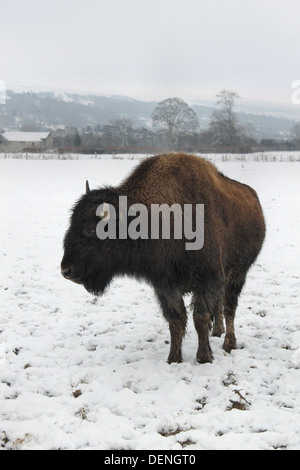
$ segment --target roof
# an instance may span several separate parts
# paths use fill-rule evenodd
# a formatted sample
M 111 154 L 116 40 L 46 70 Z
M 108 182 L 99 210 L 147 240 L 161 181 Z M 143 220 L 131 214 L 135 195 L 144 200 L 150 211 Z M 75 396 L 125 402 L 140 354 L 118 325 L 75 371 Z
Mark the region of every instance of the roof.
M 2 135 L 5 140 L 13 142 L 41 142 L 41 140 L 45 139 L 49 136 L 50 132 L 6 132 L 2 134 Z

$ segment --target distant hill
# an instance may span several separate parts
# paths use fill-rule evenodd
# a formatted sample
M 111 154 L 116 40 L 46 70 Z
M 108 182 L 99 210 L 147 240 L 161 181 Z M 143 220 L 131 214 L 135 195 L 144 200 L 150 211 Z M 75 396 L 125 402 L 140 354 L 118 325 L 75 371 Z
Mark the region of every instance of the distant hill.
M 69 127 L 75 127 L 80 129 L 99 124 L 103 125 L 111 120 L 121 117 L 129 117 L 135 125 L 145 125 L 145 120 L 149 120 L 156 103 L 144 102 L 121 96 L 104 96 L 90 95 L 68 94 L 57 95 L 53 92 L 26 92 L 18 93 L 8 90 L 6 93 L 6 101 L 5 105 L 0 105 L 0 127 L 10 131 L 24 126 L 35 128 L 31 130 L 42 130 L 50 128 Z
M 98 124 L 102 125 L 121 117 L 129 117 L 135 127 L 151 127 L 151 115 L 157 103 L 143 101 L 124 96 L 105 96 L 93 94 L 84 94 L 61 91 L 19 91 L 7 90 L 5 104 L 0 104 L 0 130 L 17 130 L 40 131 L 68 127 L 74 127 L 78 129 L 84 129 L 88 126 L 94 127 Z M 237 114 L 240 123 L 251 128 L 253 135 L 256 139 L 267 138 L 281 138 L 288 137 L 290 129 L 300 117 L 300 107 L 257 102 L 252 103 L 240 101 L 237 107 Z M 213 102 L 194 102 L 192 106 L 198 117 L 202 129 L 207 127 L 213 111 L 215 108 Z

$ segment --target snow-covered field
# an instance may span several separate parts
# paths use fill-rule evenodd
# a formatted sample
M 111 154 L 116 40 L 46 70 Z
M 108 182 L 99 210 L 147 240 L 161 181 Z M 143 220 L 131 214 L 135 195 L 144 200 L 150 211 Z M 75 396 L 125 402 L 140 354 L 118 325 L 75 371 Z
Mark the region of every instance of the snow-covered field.
M 104 297 L 94 298 L 82 287 L 63 280 L 59 268 L 62 252 L 62 240 L 67 227 L 70 207 L 84 191 L 85 178 L 89 179 L 91 187 L 117 183 L 139 162 L 125 158 L 120 160 L 104 158 L 99 160 L 28 160 L 0 159 L 0 260 L 0 449 L 172 449 L 176 450 L 215 449 L 300 449 L 300 212 L 300 163 L 220 162 L 216 165 L 227 175 L 252 185 L 259 193 L 267 221 L 267 237 L 262 253 L 250 273 L 240 301 L 236 321 L 238 348 L 229 355 L 222 350 L 223 338 L 210 338 L 215 361 L 211 364 L 199 365 L 195 361 L 197 341 L 191 318 L 183 347 L 184 363 L 167 365 L 169 333 L 150 286 L 127 279 L 116 279 Z

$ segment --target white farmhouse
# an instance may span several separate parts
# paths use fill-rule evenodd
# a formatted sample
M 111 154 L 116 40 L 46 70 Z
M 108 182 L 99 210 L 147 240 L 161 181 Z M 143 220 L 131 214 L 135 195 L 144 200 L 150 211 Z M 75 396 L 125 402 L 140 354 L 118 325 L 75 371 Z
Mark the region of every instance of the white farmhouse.
M 0 135 L 0 152 L 8 152 L 41 151 L 48 150 L 53 148 L 53 137 L 50 132 L 5 132 Z

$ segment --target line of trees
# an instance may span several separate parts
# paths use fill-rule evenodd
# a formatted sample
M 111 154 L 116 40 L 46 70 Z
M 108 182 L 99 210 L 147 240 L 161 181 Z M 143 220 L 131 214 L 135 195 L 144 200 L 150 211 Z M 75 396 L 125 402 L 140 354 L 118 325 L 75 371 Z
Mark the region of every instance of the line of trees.
M 158 103 L 152 114 L 151 127 L 135 127 L 130 119 L 126 117 L 121 117 L 102 126 L 98 125 L 93 128 L 89 126 L 79 132 L 76 128 L 69 128 L 59 129 L 53 132 L 55 147 L 64 150 L 73 150 L 90 153 L 133 152 L 140 152 L 177 151 L 181 150 L 199 152 L 245 152 L 261 150 L 300 150 L 300 123 L 296 124 L 292 130 L 290 140 L 279 141 L 271 139 L 264 139 L 257 143 L 253 136 L 253 129 L 241 126 L 234 111 L 235 102 L 240 96 L 234 91 L 224 89 L 217 96 L 217 109 L 213 112 L 208 127 L 202 131 L 199 127 L 199 122 L 196 114 L 192 108 L 180 98 L 169 98 Z

